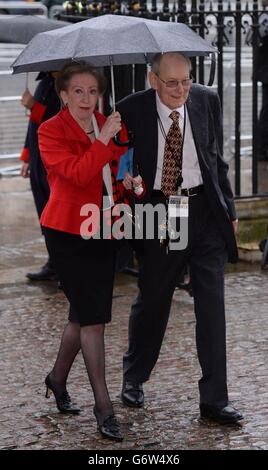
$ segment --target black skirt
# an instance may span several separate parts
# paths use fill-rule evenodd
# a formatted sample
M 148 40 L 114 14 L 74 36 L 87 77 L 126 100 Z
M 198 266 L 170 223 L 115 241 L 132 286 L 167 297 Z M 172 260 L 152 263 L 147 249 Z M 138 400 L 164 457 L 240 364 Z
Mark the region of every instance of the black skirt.
M 43 227 L 47 248 L 66 296 L 70 303 L 70 307 L 69 320 L 73 322 L 78 323 L 82 326 L 107 323 L 111 321 L 112 297 L 115 267 L 116 245 L 116 241 L 99 239 L 101 240 L 91 239 L 85 240 L 81 236 Z

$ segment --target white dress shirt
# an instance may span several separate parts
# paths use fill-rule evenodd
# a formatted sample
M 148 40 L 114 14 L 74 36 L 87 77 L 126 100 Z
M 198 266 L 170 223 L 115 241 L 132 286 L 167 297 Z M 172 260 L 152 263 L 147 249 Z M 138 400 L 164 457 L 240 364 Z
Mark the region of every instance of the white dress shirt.
M 175 109 L 179 114 L 179 124 L 182 135 L 184 128 L 184 119 L 186 118 L 183 148 L 182 173 L 183 180 L 181 188 L 191 188 L 203 184 L 200 168 L 193 136 L 191 126 L 186 107 L 183 106 Z M 161 185 L 163 162 L 165 143 L 165 137 L 162 132 L 160 123 L 158 119 L 158 144 L 157 167 L 156 175 L 154 185 L 154 189 L 161 189 Z M 156 101 L 157 111 L 162 123 L 166 136 L 173 122 L 169 116 L 173 110 L 172 110 L 162 103 L 156 91 Z

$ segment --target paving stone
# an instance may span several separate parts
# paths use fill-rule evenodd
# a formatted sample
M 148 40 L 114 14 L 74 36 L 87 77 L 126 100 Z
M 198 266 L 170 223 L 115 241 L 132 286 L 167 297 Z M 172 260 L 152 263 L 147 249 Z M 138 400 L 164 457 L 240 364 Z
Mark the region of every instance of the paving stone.
M 226 306 L 229 392 L 232 403 L 241 410 L 245 417 L 243 424 L 234 426 L 221 426 L 199 419 L 198 386 L 200 371 L 195 348 L 195 320 L 193 310 L 193 300 L 186 292 L 177 290 L 174 295 L 169 323 L 159 360 L 150 380 L 145 385 L 145 408 L 137 410 L 130 409 L 121 405 L 120 396 L 122 377 L 122 356 L 127 344 L 127 329 L 130 304 L 137 292 L 136 279 L 126 275 L 117 275 L 114 292 L 113 321 L 106 327 L 107 381 L 117 414 L 125 434 L 125 440 L 120 444 L 101 439 L 92 412 L 94 402 L 92 392 L 87 379 L 81 353 L 77 358 L 69 377 L 68 388 L 72 397 L 82 408 L 81 416 L 66 416 L 58 413 L 53 397 L 46 399 L 44 380 L 54 361 L 63 327 L 66 321 L 68 305 L 64 295 L 53 282 L 30 284 L 25 277 L 25 273 L 39 268 L 46 260 L 46 255 L 29 192 L 22 189 L 20 193 L 9 191 L 12 209 L 12 221 L 5 220 L 4 240 L 0 250 L 0 385 L 1 403 L 0 426 L 0 449 L 90 449 L 94 450 L 129 449 L 141 450 L 188 449 L 257 449 L 268 450 L 268 326 L 267 321 L 268 301 L 267 290 L 268 272 L 252 266 L 226 273 Z M 7 187 L 4 196 L 0 194 L 0 209 L 6 201 Z M 15 202 L 20 194 L 20 202 L 17 208 Z M 16 226 L 15 219 L 19 212 L 20 216 Z M 8 237 L 8 229 L 12 230 L 12 236 Z

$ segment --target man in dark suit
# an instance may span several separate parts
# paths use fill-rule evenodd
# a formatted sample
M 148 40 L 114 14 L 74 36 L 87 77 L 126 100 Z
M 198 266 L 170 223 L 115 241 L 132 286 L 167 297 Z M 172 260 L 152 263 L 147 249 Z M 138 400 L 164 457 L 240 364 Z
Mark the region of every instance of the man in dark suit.
M 228 401 L 226 366 L 224 287 L 224 271 L 228 256 L 231 262 L 237 262 L 235 231 L 237 223 L 232 191 L 227 175 L 228 167 L 222 157 L 223 140 L 221 111 L 218 95 L 207 87 L 191 83 L 190 72 L 190 61 L 179 53 L 168 53 L 155 56 L 149 78 L 151 89 L 131 95 L 120 102 L 117 108 L 129 130 L 134 134 L 134 160 L 147 191 L 142 201 L 139 197 L 138 203 L 167 204 L 170 195 L 179 193 L 188 197 L 189 209 L 188 228 L 189 232 L 187 248 L 167 251 L 157 239 L 144 239 L 138 253 L 140 265 L 139 294 L 132 307 L 129 323 L 129 345 L 123 360 L 123 387 L 121 396 L 124 404 L 139 408 L 144 402 L 143 383 L 148 380 L 158 357 L 167 324 L 172 298 L 179 274 L 187 263 L 189 265 L 195 304 L 197 353 L 202 371 L 202 377 L 199 382 L 201 416 L 210 418 L 220 423 L 233 423 L 243 418 L 240 412 L 231 406 Z M 124 186 L 128 189 L 136 186 L 135 178 L 127 175 Z M 172 181 L 172 174 L 176 173 L 176 180 Z

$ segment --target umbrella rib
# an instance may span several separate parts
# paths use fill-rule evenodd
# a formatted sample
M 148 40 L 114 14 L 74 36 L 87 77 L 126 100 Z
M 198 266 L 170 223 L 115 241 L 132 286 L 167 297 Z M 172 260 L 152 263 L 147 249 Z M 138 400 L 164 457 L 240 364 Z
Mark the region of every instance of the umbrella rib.
M 86 29 L 81 26 L 78 30 L 78 35 L 74 43 L 73 52 L 73 57 L 71 57 L 71 60 L 73 61 L 77 60 L 75 58 L 76 51 L 76 47 L 78 43 L 79 44 L 81 42 L 81 38 L 80 37 L 82 33 L 83 30 Z M 77 61 L 79 59 L 78 57 Z
M 146 22 L 144 22 L 145 25 L 152 38 L 155 43 L 157 48 L 160 49 L 161 53 L 163 53 L 162 49 L 159 45 L 157 41 L 153 35 L 153 34 L 149 28 Z

